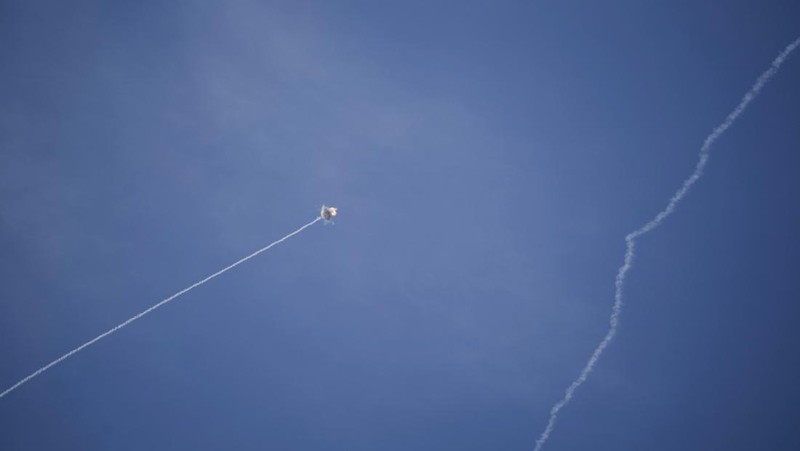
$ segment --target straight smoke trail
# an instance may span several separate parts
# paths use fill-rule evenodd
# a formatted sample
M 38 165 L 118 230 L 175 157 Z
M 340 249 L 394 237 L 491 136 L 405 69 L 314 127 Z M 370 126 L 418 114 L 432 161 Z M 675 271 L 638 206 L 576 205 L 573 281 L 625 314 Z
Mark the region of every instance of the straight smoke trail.
M 104 338 L 116 332 L 164 305 L 168 303 L 193 289 L 200 286 L 226 272 L 262 253 L 268 250 L 274 246 L 296 235 L 322 219 L 320 216 L 315 219 L 280 239 L 260 249 L 228 266 L 176 293 L 132 317 L 120 324 L 77 347 L 25 377 L 1 393 L 0 394 L 0 399 L 44 372 Z
M 710 149 L 715 142 L 737 119 L 757 96 L 770 79 L 776 74 L 780 67 L 789 56 L 800 44 L 800 38 L 797 38 L 778 55 L 767 70 L 759 76 L 756 82 L 744 96 L 736 108 L 706 138 L 699 152 L 699 158 L 694 170 L 670 199 L 666 207 L 651 220 L 625 237 L 626 249 L 623 264 L 618 270 L 615 282 L 615 298 L 609 320 L 609 328 L 607 333 L 597 346 L 576 380 L 566 389 L 565 394 L 551 409 L 548 423 L 536 443 L 534 451 L 540 451 L 548 439 L 554 427 L 558 413 L 570 402 L 575 392 L 588 378 L 601 356 L 616 334 L 623 303 L 622 295 L 626 276 L 633 265 L 636 239 L 659 227 L 665 219 L 672 214 L 677 206 L 703 174 L 704 169 L 708 162 Z

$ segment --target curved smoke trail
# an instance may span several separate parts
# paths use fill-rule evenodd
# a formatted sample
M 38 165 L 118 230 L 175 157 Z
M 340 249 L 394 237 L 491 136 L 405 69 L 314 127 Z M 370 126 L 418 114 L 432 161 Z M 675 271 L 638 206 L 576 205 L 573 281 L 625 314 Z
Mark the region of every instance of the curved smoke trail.
M 619 268 L 615 282 L 615 298 L 609 320 L 609 329 L 607 333 L 597 346 L 576 380 L 566 389 L 564 397 L 551 408 L 549 419 L 546 427 L 536 442 L 534 451 L 540 451 L 548 439 L 554 427 L 555 421 L 560 410 L 568 404 L 575 392 L 586 380 L 604 351 L 616 334 L 621 310 L 623 305 L 622 293 L 626 275 L 633 265 L 636 239 L 657 228 L 666 218 L 672 214 L 679 203 L 689 192 L 694 184 L 699 180 L 708 161 L 710 149 L 714 143 L 737 119 L 757 96 L 770 79 L 774 76 L 793 50 L 800 46 L 800 37 L 786 47 L 773 61 L 770 67 L 762 74 L 736 107 L 726 118 L 705 140 L 699 152 L 699 158 L 694 170 L 670 199 L 666 207 L 651 220 L 625 237 L 626 247 L 623 265 Z
M 40 368 L 31 374 L 27 376 L 1 393 L 0 394 L 0 399 L 29 381 L 43 373 L 52 367 L 71 357 L 86 348 L 104 338 L 116 332 L 144 316 L 193 289 L 207 282 L 252 258 L 268 250 L 274 246 L 288 239 L 314 224 L 323 218 L 317 217 L 316 219 L 304 225 L 295 231 L 224 268 L 182 290 L 163 300 L 114 327 L 68 352 L 57 359 Z

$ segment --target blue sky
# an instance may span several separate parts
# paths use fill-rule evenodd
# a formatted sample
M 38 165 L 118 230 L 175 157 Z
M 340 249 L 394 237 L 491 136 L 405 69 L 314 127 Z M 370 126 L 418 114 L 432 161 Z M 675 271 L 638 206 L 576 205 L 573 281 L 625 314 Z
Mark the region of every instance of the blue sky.
M 725 117 L 780 50 L 800 34 L 798 2 L 420 2 L 242 2 L 224 4 L 159 2 L 2 2 L 0 8 L 0 387 L 6 388 L 44 364 L 164 298 L 313 219 L 324 202 L 341 208 L 334 226 L 320 224 L 89 348 L 0 400 L 0 449 L 196 449 L 469 450 L 531 449 L 555 403 L 605 333 L 626 234 L 653 217 L 692 169 L 703 138 Z M 560 417 L 546 449 L 797 449 L 800 318 L 798 172 L 800 168 L 800 63 L 796 54 L 715 148 L 706 175 L 663 227 L 640 240 L 618 335 L 591 377 Z

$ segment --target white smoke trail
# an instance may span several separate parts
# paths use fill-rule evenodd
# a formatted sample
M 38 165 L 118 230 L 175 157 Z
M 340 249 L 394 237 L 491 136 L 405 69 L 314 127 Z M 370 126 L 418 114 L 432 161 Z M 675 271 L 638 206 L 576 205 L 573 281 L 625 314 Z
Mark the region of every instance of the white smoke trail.
M 57 359 L 40 368 L 7 389 L 0 394 L 0 399 L 37 376 L 43 373 L 52 367 L 71 357 L 86 348 L 104 338 L 116 332 L 153 311 L 195 288 L 228 271 L 254 257 L 268 250 L 274 246 L 288 239 L 321 220 L 318 216 L 316 219 L 274 242 L 239 260 L 163 300 L 107 331 L 90 340 L 68 352 Z
M 673 213 L 679 202 L 687 195 L 694 184 L 699 180 L 708 161 L 710 148 L 714 143 L 737 119 L 757 96 L 770 79 L 774 76 L 793 50 L 800 45 L 800 37 L 786 47 L 773 61 L 770 67 L 762 74 L 736 107 L 719 126 L 717 126 L 705 140 L 699 152 L 699 158 L 694 170 L 670 199 L 666 207 L 651 220 L 625 237 L 626 249 L 623 266 L 619 267 L 615 282 L 615 298 L 609 320 L 610 327 L 607 333 L 597 346 L 576 380 L 566 389 L 564 397 L 551 408 L 549 419 L 546 427 L 536 442 L 534 451 L 540 451 L 548 439 L 554 427 L 555 421 L 560 410 L 566 406 L 572 398 L 575 392 L 586 380 L 604 351 L 616 334 L 621 310 L 623 305 L 622 292 L 626 275 L 633 265 L 633 260 L 635 253 L 635 240 L 656 228 L 669 216 Z

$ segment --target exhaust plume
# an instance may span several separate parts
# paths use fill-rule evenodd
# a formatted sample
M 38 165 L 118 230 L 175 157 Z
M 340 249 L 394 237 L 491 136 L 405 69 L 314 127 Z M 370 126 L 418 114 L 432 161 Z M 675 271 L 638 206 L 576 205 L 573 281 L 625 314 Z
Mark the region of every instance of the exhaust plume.
M 104 338 L 116 332 L 155 310 L 195 288 L 200 286 L 254 257 L 268 250 L 274 246 L 288 239 L 321 220 L 318 216 L 317 218 L 278 240 L 273 242 L 262 248 L 226 267 L 163 300 L 94 338 L 84 343 L 44 366 L 22 379 L 1 393 L 0 398 L 2 398 L 34 378 L 40 375 L 51 368 Z
M 615 282 L 615 296 L 609 321 L 608 332 L 595 349 L 579 375 L 566 390 L 562 399 L 551 407 L 548 423 L 536 442 L 534 451 L 540 451 L 548 439 L 554 427 L 558 413 L 570 402 L 575 392 L 587 379 L 605 350 L 616 334 L 623 305 L 623 289 L 626 276 L 633 265 L 636 240 L 661 225 L 664 220 L 673 213 L 677 206 L 703 174 L 704 169 L 708 162 L 710 149 L 715 142 L 737 119 L 757 96 L 770 79 L 776 74 L 780 67 L 790 55 L 800 44 L 800 38 L 797 38 L 778 55 L 767 70 L 759 76 L 756 82 L 744 96 L 736 108 L 706 138 L 699 152 L 699 157 L 694 170 L 670 199 L 664 209 L 651 220 L 625 237 L 626 248 L 623 265 L 619 268 Z

